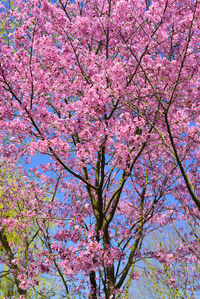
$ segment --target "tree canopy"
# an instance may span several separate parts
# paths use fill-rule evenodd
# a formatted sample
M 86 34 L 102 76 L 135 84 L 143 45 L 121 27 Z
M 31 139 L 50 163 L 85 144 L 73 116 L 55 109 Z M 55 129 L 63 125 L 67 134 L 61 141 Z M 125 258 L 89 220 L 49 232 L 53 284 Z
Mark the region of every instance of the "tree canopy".
M 198 228 L 200 216 L 200 159 L 199 134 L 200 118 L 199 110 L 200 98 L 199 62 L 200 8 L 199 0 L 157 0 L 153 1 L 117 0 L 50 1 L 46 0 L 15 0 L 9 5 L 2 3 L 1 14 L 3 33 L 0 40 L 0 153 L 2 163 L 20 164 L 21 178 L 13 181 L 13 188 L 8 188 L 8 203 L 12 202 L 16 217 L 3 215 L 7 231 L 12 231 L 13 220 L 24 243 L 27 229 L 37 234 L 35 245 L 26 258 L 17 260 L 16 284 L 20 298 L 26 298 L 28 290 L 38 291 L 42 298 L 112 298 L 128 298 L 132 282 L 140 277 L 135 267 L 144 259 L 151 258 L 165 267 L 170 263 L 189 265 L 193 263 L 199 264 L 200 241 Z M 152 235 L 165 227 L 172 227 L 178 235 L 175 246 L 164 245 L 157 248 L 146 248 L 145 244 Z M 58 286 L 54 294 L 45 295 L 45 290 L 38 289 L 40 273 L 57 280 Z M 7 253 L 7 262 L 14 263 L 15 258 Z M 177 277 L 168 277 L 172 286 L 176 284 Z M 181 230 L 186 222 L 188 227 L 184 235 Z M 199 285 L 193 284 L 194 291 L 198 292 Z M 2 204 L 5 209 L 6 204 L 3 196 Z M 32 175 L 35 180 L 28 180 Z M 9 214 L 13 211 L 9 206 Z M 4 234 L 4 226 L 0 232 Z

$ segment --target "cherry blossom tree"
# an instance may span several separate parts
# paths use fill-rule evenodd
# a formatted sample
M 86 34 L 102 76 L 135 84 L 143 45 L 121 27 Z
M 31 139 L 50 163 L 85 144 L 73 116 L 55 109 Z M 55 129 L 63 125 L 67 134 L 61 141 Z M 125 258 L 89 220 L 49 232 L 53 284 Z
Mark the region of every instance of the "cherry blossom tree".
M 170 222 L 172 216 L 181 219 L 187 210 L 187 217 L 198 221 L 200 208 L 199 191 L 200 184 L 199 115 L 199 40 L 200 6 L 198 1 L 188 0 L 179 1 L 165 0 L 146 1 L 122 0 L 88 0 L 80 1 L 14 0 L 10 11 L 2 4 L 1 15 L 8 33 L 9 44 L 2 37 L 0 45 L 0 130 L 1 138 L 0 151 L 2 161 L 22 160 L 25 177 L 34 173 L 39 183 L 38 188 L 24 188 L 24 195 L 27 199 L 26 211 L 34 223 L 42 244 L 30 260 L 35 270 L 50 275 L 56 275 L 61 281 L 60 294 L 69 299 L 71 295 L 89 298 L 112 298 L 127 296 L 131 281 L 137 277 L 134 268 L 143 253 L 143 242 L 151 231 Z M 16 276 L 24 290 L 37 286 L 36 274 L 24 269 L 26 274 Z M 49 201 L 45 200 L 43 188 L 49 192 Z M 16 192 L 16 202 L 22 200 L 18 197 Z

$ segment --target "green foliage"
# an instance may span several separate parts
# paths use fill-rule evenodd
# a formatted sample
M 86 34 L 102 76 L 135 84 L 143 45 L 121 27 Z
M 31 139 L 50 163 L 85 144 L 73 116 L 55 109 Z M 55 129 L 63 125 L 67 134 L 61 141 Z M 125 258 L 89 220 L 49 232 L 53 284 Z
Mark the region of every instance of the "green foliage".
M 14 282 L 12 277 L 9 274 L 9 268 L 8 266 L 4 266 L 4 268 L 2 272 L 1 271 L 0 286 L 0 299 L 5 299 L 3 298 L 7 297 L 11 298 L 10 297 L 18 295 L 18 292 L 16 288 L 15 282 Z
M 9 35 L 9 33 L 14 31 L 17 27 L 22 26 L 12 17 L 11 17 L 10 13 L 15 9 L 14 2 L 15 1 L 9 0 L 1 0 L 0 3 L 5 6 L 4 12 L 5 10 L 5 18 L 0 18 L 0 37 L 4 44 L 8 45 L 9 47 L 12 42 L 12 41 Z
M 195 287 L 200 284 L 195 278 L 195 276 L 198 277 L 198 273 L 200 273 L 200 268 L 198 264 L 192 263 L 187 263 L 172 261 L 167 265 L 165 263 L 161 263 L 150 257 L 145 259 L 141 263 L 141 267 L 136 269 L 140 274 L 140 280 L 132 282 L 132 294 L 135 294 L 129 296 L 130 299 L 134 299 L 138 298 L 145 299 L 178 299 L 195 298 Z M 175 252 L 175 251 L 181 243 L 179 237 L 176 232 L 172 229 L 168 228 L 168 230 L 162 231 L 159 230 L 159 234 L 153 235 L 148 239 L 146 245 L 149 250 L 158 248 L 162 249 L 167 248 Z M 174 285 L 169 283 L 171 281 L 173 282 L 174 279 Z
M 18 264 L 12 265 L 11 261 L 15 259 L 19 261 L 23 259 L 23 267 L 26 268 L 30 264 L 28 250 L 37 254 L 38 247 L 41 250 L 45 245 L 39 236 L 39 228 L 34 220 L 30 222 L 30 221 L 26 216 L 19 218 L 20 215 L 25 215 L 28 198 L 23 195 L 23 190 L 27 188 L 31 189 L 32 183 L 30 182 L 25 183 L 20 173 L 15 169 L 11 169 L 1 166 L 0 169 L 0 223 L 4 219 L 8 220 L 11 219 L 16 220 L 16 225 L 14 225 L 12 230 L 9 226 L 3 225 L 0 231 L 0 254 L 2 258 L 5 257 L 5 263 L 0 263 L 0 299 L 5 297 L 12 298 L 16 298 L 19 296 L 20 292 L 19 282 L 17 278 L 19 272 L 19 268 Z M 57 294 L 60 287 L 60 281 L 56 276 L 52 278 L 50 275 L 40 273 L 35 277 L 39 283 L 37 287 L 30 286 L 29 290 L 24 292 L 25 298 L 57 298 Z M 45 227 L 48 230 L 55 228 L 52 223 L 46 220 Z M 50 197 L 47 193 L 43 201 L 50 201 Z M 35 180 L 32 184 L 36 184 Z M 27 222 L 27 226 L 23 224 Z

